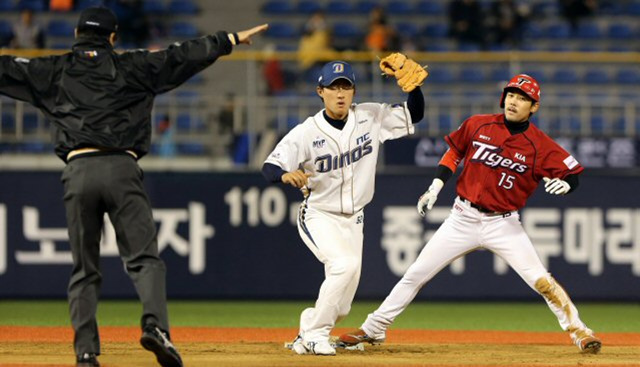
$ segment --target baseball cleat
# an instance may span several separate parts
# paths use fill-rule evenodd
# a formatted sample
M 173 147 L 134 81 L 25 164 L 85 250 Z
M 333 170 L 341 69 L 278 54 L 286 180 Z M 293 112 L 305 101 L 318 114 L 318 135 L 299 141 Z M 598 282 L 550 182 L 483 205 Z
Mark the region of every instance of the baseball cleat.
M 340 341 L 348 346 L 355 345 L 365 342 L 372 344 L 379 344 L 384 342 L 386 338 L 384 336 L 379 338 L 375 338 L 368 335 L 361 329 L 359 329 L 346 333 L 340 336 Z
M 336 355 L 336 349 L 330 345 L 329 341 L 320 341 L 316 342 L 310 341 L 308 342 L 303 342 L 304 347 L 312 354 L 316 355 L 331 356 Z
M 100 365 L 97 359 L 97 358 L 96 354 L 90 353 L 84 353 L 77 356 L 77 360 L 76 367 L 99 367 Z
M 600 351 L 602 344 L 601 340 L 594 335 L 591 330 L 587 329 L 588 330 L 578 330 L 571 333 L 571 336 L 574 343 L 583 353 L 587 353 L 596 354 Z
M 164 367 L 183 367 L 183 364 L 180 355 L 172 343 L 168 334 L 164 331 L 153 325 L 148 325 L 144 328 L 140 343 L 144 348 L 154 353 L 159 364 Z
M 292 350 L 297 354 L 300 355 L 308 354 L 308 351 L 303 344 L 303 342 L 302 338 L 299 334 L 294 340 L 290 348 Z

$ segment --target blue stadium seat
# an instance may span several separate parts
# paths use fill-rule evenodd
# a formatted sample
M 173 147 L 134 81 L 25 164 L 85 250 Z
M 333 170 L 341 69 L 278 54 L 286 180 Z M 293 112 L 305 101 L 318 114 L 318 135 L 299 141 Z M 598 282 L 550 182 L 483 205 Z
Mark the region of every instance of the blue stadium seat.
M 168 12 L 171 14 L 183 14 L 194 15 L 198 13 L 198 7 L 193 1 L 189 0 L 172 0 L 168 6 Z
M 446 11 L 444 7 L 441 2 L 437 1 L 429 0 L 424 0 L 418 2 L 415 7 L 415 11 L 419 14 L 428 15 L 435 15 L 442 16 L 446 14 Z
M 535 16 L 546 17 L 550 18 L 559 15 L 559 6 L 557 0 L 539 0 L 534 3 L 532 8 L 532 12 Z
M 591 129 L 592 133 L 601 134 L 604 132 L 606 123 L 604 116 L 596 115 L 591 117 L 590 124 Z
M 0 20 L 0 42 L 4 40 L 5 40 L 12 35 L 13 31 L 12 32 L 12 27 L 10 22 L 4 20 Z
M 621 69 L 616 72 L 614 79 L 616 83 L 630 85 L 640 85 L 640 69 L 636 68 L 624 68 L 626 69 Z
M 500 68 L 493 69 L 490 74 L 490 79 L 493 81 L 501 82 L 505 82 L 505 83 L 510 80 L 512 76 L 510 72 L 508 67 L 498 67 Z
M 59 50 L 67 50 L 71 48 L 72 46 L 72 42 L 70 41 L 66 42 L 57 42 L 50 45 L 51 50 L 52 49 Z
M 563 42 L 557 42 L 559 43 L 554 43 L 550 45 L 549 44 L 548 51 L 555 52 L 567 52 L 572 51 L 572 50 L 571 46 L 567 43 Z
M 523 30 L 523 34 L 524 38 L 529 39 L 539 39 L 544 37 L 544 30 L 536 23 L 528 22 L 525 26 Z
M 47 35 L 57 37 L 73 37 L 74 33 L 75 24 L 61 19 L 54 19 L 49 22 L 47 29 Z
M 612 44 L 614 45 L 610 45 L 607 49 L 607 51 L 612 52 L 620 52 L 624 53 L 631 52 L 633 51 L 632 47 L 622 44 Z
M 261 10 L 263 13 L 273 15 L 285 15 L 294 13 L 295 9 L 294 5 L 290 1 L 284 0 L 274 0 L 270 1 L 267 1 L 263 6 Z
M 379 5 L 378 2 L 370 0 L 361 0 L 356 3 L 354 7 L 354 12 L 357 14 L 365 15 L 370 13 L 372 9 Z
M 297 5 L 295 11 L 299 14 L 311 15 L 312 14 L 320 10 L 322 10 L 322 6 L 315 1 L 311 0 L 301 0 Z
M 568 39 L 570 36 L 570 28 L 568 24 L 564 23 L 556 23 L 548 26 L 545 31 L 545 38 L 556 39 Z
M 589 69 L 584 75 L 583 82 L 590 84 L 606 84 L 610 82 L 609 76 L 604 70 L 600 69 Z
M 50 151 L 49 147 L 45 143 L 41 142 L 26 142 L 19 144 L 18 149 L 18 150 L 25 153 L 42 153 Z
M 430 71 L 427 82 L 430 83 L 437 83 L 448 84 L 454 82 L 454 76 L 452 72 L 449 68 L 446 67 L 442 68 L 434 68 L 434 70 Z
M 486 78 L 483 70 L 476 66 L 466 66 L 461 69 L 458 79 L 460 82 L 467 83 L 465 82 L 474 83 L 480 83 L 486 81 Z
M 200 34 L 196 26 L 189 22 L 176 22 L 171 24 L 169 31 L 169 35 L 172 37 L 187 38 L 191 38 L 196 37 Z
M 38 128 L 38 117 L 37 113 L 25 113 L 23 116 L 23 131 L 27 133 L 36 131 Z
M 49 3 L 41 0 L 20 0 L 17 4 L 16 8 L 20 10 L 27 9 L 29 9 L 35 12 L 41 12 L 49 9 L 48 8 L 47 4 Z
M 205 82 L 205 78 L 203 74 L 204 73 L 198 73 L 194 75 L 185 82 L 187 84 L 193 85 L 196 84 L 202 84 Z
M 448 36 L 448 25 L 445 23 L 430 23 L 432 24 L 427 24 L 424 28 L 423 33 L 426 37 L 435 38 L 444 38 Z
M 175 127 L 179 131 L 201 131 L 206 130 L 206 126 L 201 118 L 193 117 L 187 113 L 182 113 L 177 116 Z
M 203 155 L 207 152 L 206 151 L 204 144 L 198 143 L 180 143 L 182 144 L 177 144 L 177 149 L 180 154 L 185 155 Z
M 79 11 L 83 10 L 87 8 L 92 7 L 103 5 L 103 1 L 101 0 L 79 0 L 75 2 L 75 9 Z
M 476 52 L 480 51 L 480 47 L 479 45 L 474 43 L 469 43 L 463 42 L 458 45 L 458 51 L 465 52 Z
M 607 33 L 608 37 L 614 39 L 621 39 L 628 40 L 633 38 L 634 32 L 631 26 L 627 24 L 621 23 L 613 23 L 609 25 Z
M 627 6 L 626 11 L 626 15 L 636 16 L 640 16 L 640 1 L 631 1 Z
M 166 13 L 166 8 L 165 10 L 164 2 L 160 0 L 145 0 L 143 3 L 143 11 L 147 14 L 162 14 Z
M 438 129 L 441 130 L 448 132 L 453 130 L 452 122 L 452 117 L 448 114 L 439 114 L 438 119 Z
M 12 0 L 0 0 L 0 12 L 6 12 L 13 11 L 14 9 L 14 1 Z
M 585 43 L 587 44 L 582 44 L 576 49 L 581 52 L 597 52 L 604 51 L 601 46 L 596 43 Z
M 543 69 L 528 68 L 524 68 L 521 72 L 530 76 L 540 83 L 543 83 L 547 81 L 546 75 Z
M 333 34 L 334 38 L 358 38 L 363 36 L 364 34 L 360 27 L 350 22 L 341 22 L 333 24 Z
M 575 32 L 575 37 L 582 39 L 588 39 L 592 40 L 594 39 L 598 39 L 602 37 L 602 33 L 597 23 L 591 22 L 584 22 L 579 24 Z
M 392 0 L 387 3 L 386 8 L 386 13 L 392 15 L 407 15 L 413 13 L 412 4 L 406 1 L 400 0 Z
M 396 23 L 395 27 L 400 36 L 408 38 L 413 38 L 417 36 L 419 32 L 419 28 L 418 27 L 415 23 L 407 22 L 404 22 L 400 23 Z
M 0 125 L 3 131 L 10 130 L 12 130 L 11 131 L 15 129 L 15 121 L 14 116 L 15 115 L 5 112 L 0 115 L 1 121 L 0 120 Z
M 353 13 L 355 9 L 351 3 L 347 1 L 341 0 L 333 0 L 328 3 L 325 9 L 326 13 L 332 15 L 349 14 Z
M 570 68 L 558 68 L 553 72 L 551 80 L 552 82 L 557 83 L 564 84 L 577 83 L 579 79 L 577 73 L 574 69 Z
M 296 38 L 300 37 L 300 31 L 295 27 L 291 24 L 287 22 L 281 22 L 277 23 L 273 21 L 269 26 L 269 27 L 265 32 L 265 36 L 275 38 L 281 39 L 290 38 Z
M 455 50 L 453 46 L 451 44 L 443 42 L 433 42 L 425 41 L 427 42 L 422 42 L 424 43 L 422 47 L 425 51 L 430 52 L 450 52 Z

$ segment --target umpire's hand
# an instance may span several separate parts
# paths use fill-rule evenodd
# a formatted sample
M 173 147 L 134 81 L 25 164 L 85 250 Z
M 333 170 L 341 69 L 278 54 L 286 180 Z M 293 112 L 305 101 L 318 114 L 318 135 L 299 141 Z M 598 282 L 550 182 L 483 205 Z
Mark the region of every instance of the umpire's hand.
M 264 24 L 257 26 L 247 30 L 237 32 L 238 42 L 238 43 L 243 44 L 248 44 L 248 45 L 252 44 L 252 42 L 251 37 L 255 35 L 263 32 L 268 28 L 268 24 Z
M 313 173 L 307 173 L 301 170 L 297 170 L 292 172 L 286 173 L 282 175 L 281 179 L 283 183 L 288 184 L 297 188 L 301 188 L 307 185 L 308 179 Z

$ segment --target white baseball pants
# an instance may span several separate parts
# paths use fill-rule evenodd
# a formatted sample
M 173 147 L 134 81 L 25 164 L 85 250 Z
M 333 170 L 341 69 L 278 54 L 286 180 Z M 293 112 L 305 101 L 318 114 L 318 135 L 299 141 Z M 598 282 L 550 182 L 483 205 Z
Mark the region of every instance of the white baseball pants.
M 518 212 L 511 212 L 503 215 L 485 214 L 472 207 L 469 203 L 456 198 L 451 213 L 422 250 L 418 257 L 377 310 L 370 314 L 361 328 L 370 336 L 376 338 L 382 338 L 387 328 L 410 303 L 421 288 L 441 270 L 457 258 L 477 249 L 484 248 L 498 255 L 507 262 L 530 287 L 543 296 L 564 330 L 586 329 L 585 325 L 579 318 L 577 309 L 563 290 L 549 274 L 537 255 L 533 245 L 521 225 Z
M 348 315 L 359 282 L 361 270 L 363 241 L 363 229 L 364 215 L 362 210 L 352 215 L 330 213 L 312 209 L 303 204 L 300 209 L 298 220 L 298 230 L 303 241 L 325 268 L 325 279 L 320 288 L 319 294 L 314 307 L 305 309 L 301 314 L 300 323 L 300 333 L 305 342 L 314 341 L 327 341 L 331 330 L 338 321 Z

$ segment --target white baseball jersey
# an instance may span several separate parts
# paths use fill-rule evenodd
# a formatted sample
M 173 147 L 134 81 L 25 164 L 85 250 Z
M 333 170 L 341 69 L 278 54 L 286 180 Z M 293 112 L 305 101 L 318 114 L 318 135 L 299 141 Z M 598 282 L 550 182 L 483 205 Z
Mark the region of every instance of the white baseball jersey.
M 265 162 L 276 165 L 289 173 L 301 168 L 306 172 L 312 172 L 307 187 L 311 191 L 306 203 L 310 207 L 334 213 L 353 214 L 362 209 L 373 197 L 379 145 L 387 140 L 399 138 L 413 133 L 414 129 L 406 103 L 397 105 L 373 103 L 352 104 L 344 129 L 339 130 L 330 125 L 325 119 L 322 110 L 293 129 L 281 140 Z

